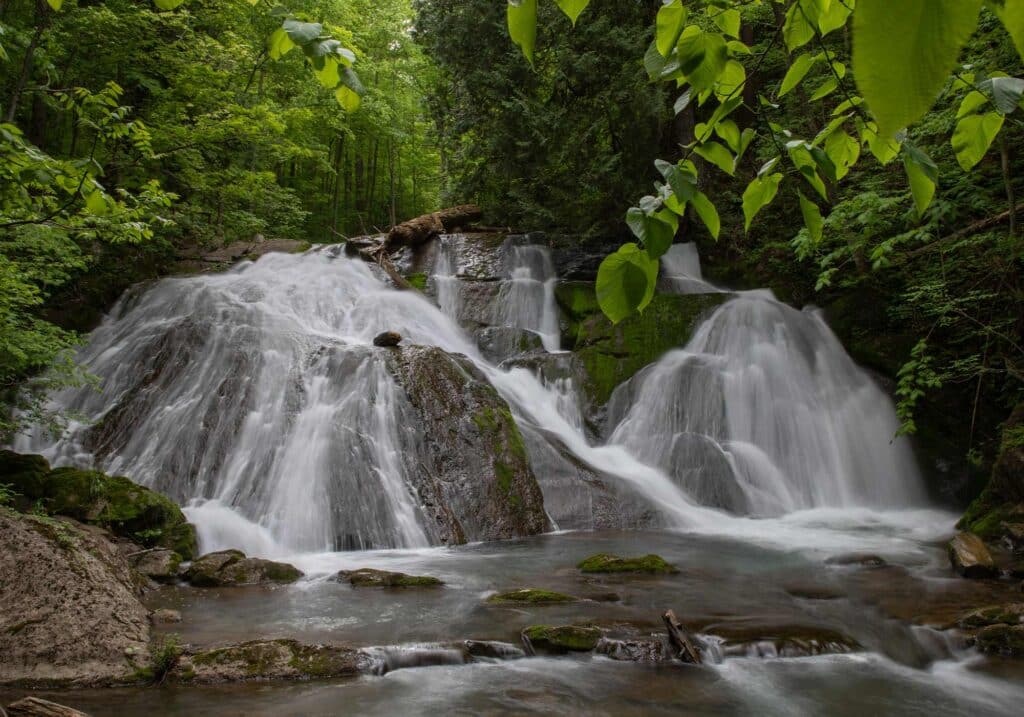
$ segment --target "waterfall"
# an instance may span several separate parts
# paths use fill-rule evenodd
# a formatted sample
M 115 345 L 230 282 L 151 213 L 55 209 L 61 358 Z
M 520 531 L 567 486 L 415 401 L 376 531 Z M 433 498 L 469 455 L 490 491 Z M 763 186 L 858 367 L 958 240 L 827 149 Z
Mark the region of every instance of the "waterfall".
M 477 297 L 476 323 L 539 333 L 548 352 L 559 350 L 555 273 L 548 248 L 508 241 L 500 248 L 504 277 L 499 282 L 459 261 L 464 236 L 442 238 L 432 279 L 437 305 L 417 292 L 394 291 L 367 263 L 345 257 L 337 246 L 292 255 L 272 254 L 222 274 L 165 279 L 142 291 L 127 292 L 91 337 L 78 359 L 103 381 L 103 390 L 70 389 L 53 396 L 53 405 L 85 418 L 55 442 L 41 433 L 19 439 L 18 450 L 41 452 L 57 465 L 96 466 L 111 473 L 122 473 L 187 505 L 205 546 L 252 548 L 260 552 L 415 547 L 437 544 L 438 532 L 425 515 L 412 473 L 426 429 L 416 422 L 409 399 L 389 369 L 387 350 L 371 346 L 377 332 L 397 330 L 408 343 L 466 355 L 509 405 L 519 423 L 546 499 L 559 505 L 565 524 L 585 527 L 596 525 L 591 514 L 596 494 L 584 486 L 586 474 L 615 485 L 602 496 L 602 510 L 617 510 L 637 525 L 695 530 L 724 524 L 729 518 L 718 510 L 754 515 L 777 515 L 813 506 L 907 505 L 920 497 L 919 476 L 904 441 L 891 442 L 897 426 L 891 402 L 847 356 L 818 313 L 787 308 L 766 293 L 746 293 L 722 305 L 700 328 L 685 350 L 675 350 L 618 389 L 608 411 L 615 428 L 608 442 L 598 446 L 588 435 L 568 367 L 572 353 L 549 353 L 534 349 L 499 366 L 483 357 L 470 330 L 460 325 L 469 284 Z M 670 274 L 702 282 L 692 249 L 673 249 L 667 264 Z
M 703 279 L 700 258 L 698 249 L 693 242 L 673 244 L 661 259 L 661 281 L 677 293 L 685 294 L 692 293 L 717 293 L 722 291 Z
M 854 364 L 817 311 L 798 311 L 775 300 L 769 291 L 745 292 L 715 310 L 684 349 L 671 352 L 633 379 L 633 385 L 620 387 L 613 403 L 621 417 L 609 441 L 627 447 L 640 459 L 661 467 L 697 502 L 739 513 L 778 515 L 801 509 L 825 506 L 905 507 L 923 502 L 922 482 L 906 439 L 893 439 L 899 426 L 891 401 L 864 371 Z

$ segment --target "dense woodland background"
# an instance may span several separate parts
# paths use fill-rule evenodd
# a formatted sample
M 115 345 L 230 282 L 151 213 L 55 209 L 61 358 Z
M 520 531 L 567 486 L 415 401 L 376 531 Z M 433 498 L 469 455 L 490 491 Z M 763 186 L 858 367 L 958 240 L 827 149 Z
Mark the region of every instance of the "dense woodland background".
M 359 112 L 347 113 L 311 76 L 300 53 L 271 60 L 265 41 L 280 21 L 247 0 L 194 0 L 168 13 L 145 1 L 77 0 L 55 12 L 45 0 L 6 0 L 0 7 L 0 267 L 0 383 L 8 406 L 39 409 L 25 381 L 59 360 L 58 381 L 83 380 L 60 355 L 129 284 L 173 271 L 177 257 L 256 236 L 335 243 L 453 203 L 479 202 L 489 224 L 575 237 L 597 250 L 611 251 L 629 236 L 623 213 L 658 178 L 654 158 L 677 159 L 706 111 L 694 104 L 676 115 L 675 94 L 649 81 L 643 65 L 660 1 L 594 0 L 574 31 L 551 3 L 543 3 L 534 69 L 508 39 L 505 3 L 488 0 L 296 0 L 289 8 L 317 20 L 356 51 L 364 94 Z M 702 164 L 699 182 L 722 213 L 722 233 L 716 242 L 698 222 L 683 222 L 680 239 L 699 243 L 709 275 L 739 289 L 769 286 L 788 302 L 822 306 L 855 359 L 877 371 L 903 400 L 904 416 L 926 455 L 947 468 L 936 492 L 961 503 L 978 494 L 999 442 L 999 427 L 1024 394 L 1024 296 L 1020 282 L 1024 249 L 1015 204 L 1024 194 L 1024 132 L 1017 112 L 981 164 L 964 173 L 949 146 L 960 98 L 951 87 L 910 136 L 940 167 L 938 198 L 919 222 L 901 165 L 860 164 L 834 195 L 822 243 L 809 242 L 795 193 L 782 194 L 745 234 L 740 183 Z M 965 65 L 1020 74 L 1020 59 L 1004 28 L 987 12 L 961 60 Z M 787 126 L 812 130 L 828 121 L 828 109 L 807 99 L 829 71 L 820 66 L 771 110 Z M 775 99 L 791 58 L 782 44 L 772 46 L 743 94 L 753 108 L 759 94 Z M 764 6 L 747 17 L 742 38 L 760 55 L 785 21 L 777 6 Z M 736 174 L 749 181 L 765 158 L 750 152 Z M 85 201 L 74 200 L 84 172 L 101 187 Z M 828 36 L 829 49 L 848 58 L 849 33 Z M 740 111 L 741 125 L 759 127 L 760 112 Z M 8 416 L 0 429 L 17 430 L 17 421 Z M 924 385 L 924 398 L 908 395 Z

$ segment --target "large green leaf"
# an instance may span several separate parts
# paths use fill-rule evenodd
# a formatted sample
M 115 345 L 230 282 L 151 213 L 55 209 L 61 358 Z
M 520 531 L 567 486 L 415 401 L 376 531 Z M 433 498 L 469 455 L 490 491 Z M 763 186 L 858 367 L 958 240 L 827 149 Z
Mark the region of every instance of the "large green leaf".
M 789 51 L 792 52 L 811 41 L 815 34 L 814 27 L 807 21 L 809 13 L 806 8 L 801 8 L 801 2 L 795 2 L 790 7 L 786 15 L 783 31 L 785 42 Z
M 820 32 L 823 36 L 841 28 L 845 25 L 855 5 L 855 0 L 832 0 L 827 9 L 820 13 L 818 20 L 818 27 Z
M 155 0 L 155 5 L 162 10 L 172 10 L 184 3 L 184 0 Z M 48 0 L 52 6 L 54 4 L 53 0 Z M 58 0 L 57 5 L 60 6 L 60 1 Z
M 643 244 L 645 250 L 652 259 L 656 259 L 665 253 L 671 245 L 678 229 L 678 218 L 672 211 L 664 210 L 651 214 L 646 213 L 643 209 L 635 207 L 628 210 L 626 220 L 632 232 Z
M 283 28 L 278 28 L 270 37 L 268 41 L 268 49 L 270 57 L 275 60 L 278 60 L 296 46 L 288 34 Z
M 984 88 L 990 90 L 997 110 L 1004 115 L 1008 115 L 1014 112 L 1019 106 L 1024 95 L 1024 80 L 1014 77 L 993 77 L 980 85 Z
M 1024 60 L 1024 0 L 991 0 L 988 5 L 1000 19 L 1011 36 L 1020 56 Z
M 598 303 L 603 312 L 613 323 L 617 323 L 631 315 L 646 308 L 654 296 L 659 265 L 658 261 L 650 258 L 647 253 L 634 243 L 626 243 L 616 252 L 606 257 L 599 267 L 596 283 L 596 291 Z
M 902 145 L 902 153 L 904 165 L 909 181 L 918 216 L 920 218 L 931 203 L 934 196 L 938 180 L 938 167 L 930 157 L 912 143 L 908 141 Z
M 801 210 L 805 225 L 811 237 L 815 244 L 819 244 L 823 237 L 823 230 L 824 222 L 820 211 L 817 205 L 813 202 L 805 197 L 802 192 L 798 192 Z
M 692 206 L 714 239 L 719 239 L 721 225 L 719 215 L 715 206 L 704 193 L 698 192 L 691 201 Z
M 824 148 L 827 155 L 836 168 L 836 179 L 840 180 L 848 174 L 849 170 L 859 159 L 861 152 L 861 145 L 859 141 L 848 134 L 845 130 L 839 129 L 831 134 L 825 142 Z
M 322 23 L 313 23 L 305 22 L 293 19 L 288 19 L 283 22 L 282 27 L 294 43 L 301 46 L 316 40 L 322 34 L 323 28 Z
M 685 78 L 698 92 L 711 88 L 725 69 L 729 59 L 726 42 L 722 34 L 706 32 L 692 24 L 684 30 L 677 45 L 678 58 Z
M 973 33 L 977 25 L 982 0 L 859 0 L 854 15 L 853 64 L 856 83 L 878 123 L 880 135 L 887 138 L 918 120 L 931 108 L 957 63 L 960 50 Z
M 537 0 L 508 0 L 507 19 L 510 36 L 513 42 L 520 47 L 524 55 L 532 65 L 534 57 L 537 29 Z
M 780 173 L 775 173 L 764 176 L 759 176 L 750 183 L 744 193 L 742 202 L 745 219 L 745 230 L 749 231 L 752 222 L 756 215 L 776 197 L 781 180 L 784 176 Z
M 706 160 L 718 167 L 731 176 L 735 174 L 734 157 L 726 147 L 715 141 L 708 141 L 694 148 L 694 152 Z
M 725 34 L 734 38 L 739 38 L 741 26 L 741 16 L 740 11 L 732 8 L 723 10 L 709 7 L 708 11 L 713 21 Z
M 857 122 L 862 142 L 867 144 L 871 153 L 882 165 L 886 165 L 894 159 L 900 153 L 900 144 L 896 139 L 883 137 L 879 133 L 875 122 L 865 122 L 857 117 Z
M 783 79 L 778 94 L 778 98 L 786 95 L 800 83 L 817 61 L 817 57 L 804 53 L 797 57 L 790 65 Z
M 574 26 L 579 17 L 589 4 L 591 0 L 556 0 L 556 3 L 569 18 Z
M 669 0 L 658 11 L 656 22 L 656 46 L 659 53 L 664 57 L 668 57 L 675 48 L 685 25 L 687 11 L 680 0 Z
M 979 163 L 988 151 L 992 143 L 1000 131 L 1005 120 L 1004 116 L 997 112 L 990 112 L 983 114 L 975 114 L 964 117 L 958 121 L 952 138 L 952 146 L 959 164 L 967 172 Z
M 62 8 L 63 0 L 47 0 L 47 2 L 53 10 L 58 11 Z M 157 2 L 158 7 L 160 7 L 160 1 Z M 165 7 L 161 9 L 166 9 Z
M 341 85 L 336 89 L 335 94 L 336 99 L 343 109 L 350 113 L 355 112 L 360 107 L 361 101 L 360 95 L 346 85 Z

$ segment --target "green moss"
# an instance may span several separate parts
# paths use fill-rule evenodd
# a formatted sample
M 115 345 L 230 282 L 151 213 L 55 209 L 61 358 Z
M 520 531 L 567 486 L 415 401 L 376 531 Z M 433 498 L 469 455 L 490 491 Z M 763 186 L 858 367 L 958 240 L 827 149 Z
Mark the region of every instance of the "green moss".
M 595 627 L 577 626 L 561 626 L 537 625 L 524 629 L 522 635 L 532 647 L 537 648 L 558 651 L 589 651 L 595 648 L 602 635 L 601 631 Z
M 307 241 L 301 241 L 292 249 L 290 253 L 295 254 L 300 254 L 305 252 L 312 248 L 311 242 Z
M 686 344 L 703 315 L 729 298 L 728 294 L 699 294 L 691 295 L 657 294 L 643 313 L 626 319 L 614 326 L 603 314 L 597 303 L 594 284 L 587 282 L 563 282 L 556 289 L 556 298 L 568 322 L 568 332 L 564 339 L 568 347 L 575 351 L 587 374 L 585 389 L 591 400 L 600 405 L 607 402 L 615 388 L 668 351 Z
M 974 533 L 984 540 L 988 541 L 995 540 L 1001 537 L 1003 532 L 1002 526 L 1004 522 L 1019 522 L 1024 521 L 1024 517 L 1019 506 L 1009 503 L 1001 502 L 990 487 L 984 490 L 970 505 L 957 525 L 958 529 Z
M 355 587 L 375 587 L 398 588 L 435 587 L 445 584 L 440 579 L 430 576 L 417 576 L 396 572 L 390 572 L 365 568 L 360 570 L 344 572 L 339 574 L 346 579 Z
M 427 280 L 427 274 L 423 273 L 413 273 L 405 277 L 409 284 L 421 292 L 426 290 Z
M 269 580 L 280 583 L 291 583 L 296 581 L 303 577 L 303 573 L 292 565 L 284 563 L 270 562 L 265 564 L 265 574 Z
M 586 573 L 635 573 L 666 574 L 679 573 L 678 569 L 657 555 L 651 554 L 640 557 L 630 558 L 624 558 L 609 554 L 601 553 L 589 557 L 578 564 L 580 571 Z
M 526 604 L 530 605 L 547 604 L 562 604 L 579 601 L 576 597 L 544 589 L 520 589 L 490 596 L 486 602 L 493 604 Z
M 958 622 L 959 626 L 964 629 L 977 629 L 991 625 L 1002 624 L 1016 625 L 1024 621 L 1024 603 L 1011 603 L 1011 604 L 991 606 L 972 611 L 961 617 Z
M 1012 657 L 1024 657 L 1024 625 L 1013 625 L 1000 624 L 984 627 L 976 637 L 976 644 L 982 652 Z

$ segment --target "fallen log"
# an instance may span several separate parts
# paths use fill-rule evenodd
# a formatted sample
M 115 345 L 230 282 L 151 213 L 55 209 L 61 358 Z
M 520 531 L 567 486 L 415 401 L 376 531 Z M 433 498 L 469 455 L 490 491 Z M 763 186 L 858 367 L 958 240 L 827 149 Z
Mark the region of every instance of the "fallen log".
M 477 205 L 461 205 L 418 217 L 394 226 L 389 232 L 384 242 L 384 246 L 389 253 L 402 246 L 417 246 L 444 233 L 453 231 L 480 220 L 484 214 Z
M 27 697 L 8 706 L 8 711 L 11 716 L 30 717 L 89 717 L 87 714 L 69 707 L 35 697 Z
M 702 659 L 699 651 L 691 639 L 688 633 L 672 610 L 668 610 L 662 615 L 668 634 L 669 640 L 676 652 L 679 659 L 687 663 L 702 664 Z

